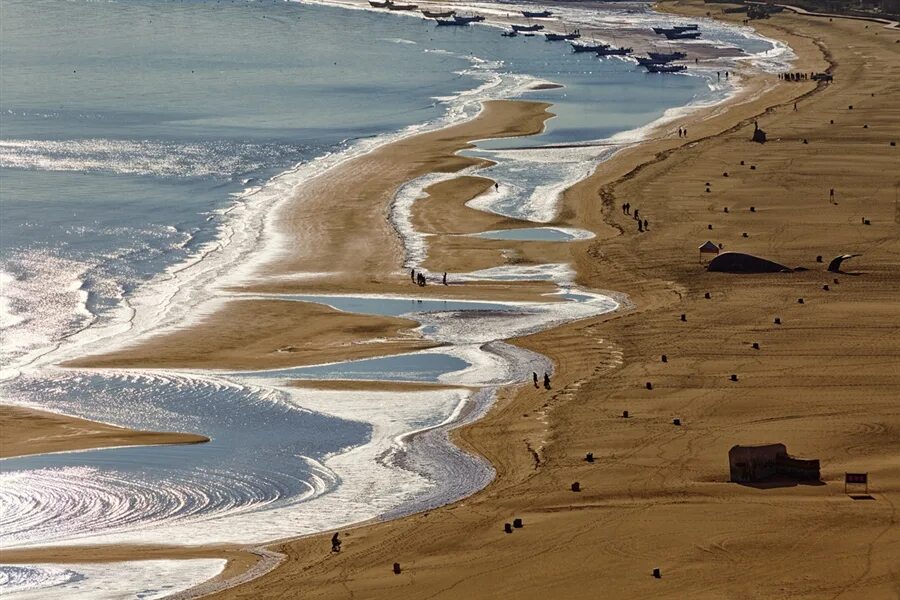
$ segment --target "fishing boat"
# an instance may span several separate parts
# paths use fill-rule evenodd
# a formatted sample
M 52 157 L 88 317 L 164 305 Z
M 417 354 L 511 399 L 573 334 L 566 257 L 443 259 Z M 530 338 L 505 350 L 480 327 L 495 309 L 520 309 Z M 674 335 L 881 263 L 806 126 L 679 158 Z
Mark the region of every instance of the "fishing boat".
M 454 15 L 453 19 L 458 22 L 463 23 L 481 22 L 485 20 L 485 17 L 481 15 L 464 16 Z
M 671 31 L 664 34 L 667 39 L 671 40 L 694 39 L 698 38 L 703 34 L 699 31 Z
M 699 28 L 699 26 L 695 24 L 679 26 L 673 26 L 668 28 L 662 27 L 653 27 L 652 29 L 656 34 L 660 35 L 664 35 L 666 32 L 681 33 L 693 31 L 697 31 Z
M 546 41 L 568 41 L 577 39 L 581 37 L 579 31 L 575 30 L 574 32 L 570 33 L 561 34 L 557 33 L 544 33 Z
M 573 42 L 569 45 L 571 45 L 575 53 L 596 52 L 609 48 L 611 46 L 608 44 L 596 43 L 592 44 L 588 44 Z
M 607 47 L 596 52 L 598 56 L 624 56 L 630 54 L 634 49 L 630 47 Z
M 678 51 L 669 53 L 651 52 L 647 53 L 649 58 L 662 62 L 669 62 L 675 60 L 681 60 L 687 57 L 686 53 Z
M 414 4 L 396 4 L 392 2 L 387 5 L 388 10 L 395 11 L 412 11 L 417 10 L 418 6 Z
M 545 26 L 538 24 L 521 25 L 513 24 L 512 27 L 513 30 L 519 32 L 534 32 L 542 30 Z
M 440 19 L 449 18 L 454 17 L 455 11 L 451 10 L 445 11 L 431 11 L 424 9 L 420 10 L 424 16 L 429 18 Z
M 648 65 L 644 65 L 649 73 L 674 73 L 681 72 L 687 70 L 687 66 L 683 65 L 659 64 L 650 64 Z
M 391 0 L 378 1 L 376 0 L 369 0 L 369 4 L 373 7 L 378 8 L 386 8 L 392 3 Z
M 506 31 L 501 34 L 504 37 L 516 37 L 518 36 L 518 32 L 514 31 Z
M 469 26 L 470 23 L 466 21 L 458 21 L 451 19 L 435 19 L 437 26 Z
M 636 57 L 637 62 L 640 66 L 661 65 L 666 64 L 670 61 L 649 57 Z
M 522 13 L 524 17 L 531 18 L 544 18 L 552 16 L 552 12 L 548 10 L 538 11 L 531 11 L 523 10 Z

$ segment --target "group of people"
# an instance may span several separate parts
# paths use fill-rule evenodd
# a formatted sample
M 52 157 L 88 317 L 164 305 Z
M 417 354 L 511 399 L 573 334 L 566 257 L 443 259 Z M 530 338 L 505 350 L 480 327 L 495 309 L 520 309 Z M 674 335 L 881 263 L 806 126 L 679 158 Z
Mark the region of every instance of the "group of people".
M 645 219 L 642 220 L 640 217 L 639 209 L 635 208 L 635 209 L 632 215 L 631 211 L 631 206 L 630 202 L 622 203 L 622 207 L 623 214 L 631 214 L 633 218 L 637 223 L 638 231 L 643 232 L 649 229 L 649 221 Z
M 545 372 L 543 376 L 543 384 L 544 388 L 548 390 L 551 389 L 551 382 L 549 374 Z M 533 372 L 533 383 L 535 388 L 539 388 L 539 380 L 537 372 Z
M 687 132 L 688 132 L 687 128 L 679 127 L 678 132 L 678 133 L 679 138 L 686 138 L 687 136 Z
M 724 74 L 726 80 L 730 79 L 729 78 L 729 71 L 725 71 Z M 717 71 L 717 80 L 721 80 L 721 76 L 722 76 L 721 72 Z
M 411 269 L 410 274 L 412 282 L 421 287 L 425 287 L 427 280 L 423 272 L 418 272 L 414 269 Z M 448 285 L 447 276 L 447 272 L 444 272 L 442 278 L 442 285 Z
M 786 81 L 798 82 L 799 81 L 805 81 L 811 79 L 814 73 L 797 72 L 787 72 L 785 73 L 781 73 L 778 75 L 779 79 Z

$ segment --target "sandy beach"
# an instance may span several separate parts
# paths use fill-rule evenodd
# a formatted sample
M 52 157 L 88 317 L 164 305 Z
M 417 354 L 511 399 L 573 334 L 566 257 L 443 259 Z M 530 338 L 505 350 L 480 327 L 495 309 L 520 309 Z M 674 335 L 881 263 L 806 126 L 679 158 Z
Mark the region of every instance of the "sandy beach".
M 326 534 L 277 545 L 290 559 L 264 578 L 219 594 L 217 598 L 275 597 L 301 587 L 309 598 L 662 597 L 896 598 L 900 529 L 896 524 L 900 414 L 896 406 L 899 346 L 896 201 L 898 154 L 889 142 L 899 137 L 897 32 L 860 21 L 819 19 L 783 14 L 756 25 L 763 34 L 786 40 L 799 55 L 797 70 L 822 70 L 833 63 L 834 84 L 764 82 L 768 93 L 688 118 L 689 139 L 668 138 L 623 152 L 566 194 L 561 223 L 588 228 L 599 236 L 586 246 L 568 245 L 582 285 L 628 293 L 636 309 L 563 327 L 518 342 L 553 358 L 558 370 L 551 393 L 526 387 L 506 392 L 487 418 L 459 432 L 458 442 L 490 459 L 497 469 L 497 481 L 473 498 L 425 514 L 346 531 L 342 553 L 329 555 Z M 767 489 L 729 483 L 727 451 L 734 444 L 782 442 L 797 456 L 821 459 L 824 485 L 775 485 Z M 791 274 L 737 275 L 708 273 L 698 263 L 697 246 L 708 240 L 810 270 Z M 852 500 L 843 490 L 843 471 L 869 471 L 871 500 Z M 844 274 L 827 273 L 815 257 L 860 252 Z M 650 231 L 641 235 L 619 206 L 627 200 L 649 220 Z M 663 8 L 693 15 L 706 13 L 707 5 L 678 3 Z M 750 143 L 754 119 L 770 135 L 766 145 Z M 502 524 L 522 517 L 525 527 L 505 535 Z M 837 205 L 829 204 L 828 191 L 836 187 Z M 393 561 L 402 564 L 400 576 L 390 572 Z M 595 463 L 584 462 L 585 452 L 594 452 Z M 576 480 L 583 491 L 569 491 Z
M 195 434 L 137 431 L 59 414 L 21 407 L 0 405 L 0 429 L 3 433 L 0 449 L 0 458 L 107 447 L 166 444 L 200 443 L 208 441 L 207 437 Z
M 497 477 L 486 489 L 460 502 L 394 521 L 369 523 L 342 532 L 342 552 L 329 553 L 331 533 L 273 543 L 270 549 L 287 557 L 278 567 L 257 579 L 214 593 L 211 598 L 408 598 L 896 598 L 900 592 L 900 533 L 895 506 L 900 498 L 900 304 L 898 212 L 900 117 L 900 33 L 866 21 L 809 17 L 786 12 L 752 25 L 764 35 L 787 42 L 798 55 L 795 71 L 833 71 L 832 84 L 782 82 L 774 75 L 754 75 L 731 102 L 689 114 L 645 142 L 623 150 L 565 193 L 556 225 L 590 230 L 595 238 L 571 243 L 497 241 L 463 236 L 477 231 L 523 227 L 526 223 L 476 211 L 465 204 L 491 188 L 491 180 L 468 173 L 433 186 L 413 210 L 413 223 L 429 237 L 428 270 L 457 272 L 515 263 L 570 262 L 583 287 L 627 294 L 631 307 L 514 341 L 550 358 L 555 366 L 552 389 L 506 388 L 485 418 L 454 433 L 456 443 L 492 462 Z M 537 134 L 553 109 L 542 102 L 493 102 L 469 122 L 402 140 L 333 169 L 307 186 L 276 217 L 277 230 L 293 242 L 242 293 L 372 292 L 429 296 L 546 301 L 551 284 L 472 283 L 416 288 L 402 268 L 402 249 L 387 217 L 392 196 L 404 182 L 430 172 L 452 173 L 480 163 L 456 154 L 476 139 Z M 426 346 L 406 319 L 354 316 L 303 302 L 233 300 L 195 324 L 115 353 L 81 359 L 69 366 L 117 367 L 271 368 L 408 351 Z M 728 450 L 732 445 L 783 442 L 793 455 L 822 460 L 822 484 L 739 485 L 728 481 Z M 6 562 L 68 562 L 81 555 L 104 559 L 225 556 L 231 561 L 225 579 L 256 562 L 238 548 L 64 547 L 4 552 Z M 19 438 L 4 431 L 3 456 L 102 445 L 125 434 L 83 422 L 68 436 L 72 424 L 41 415 L 49 428 Z M 805 271 L 757 275 L 710 273 L 699 262 L 698 247 L 708 239 L 728 250 L 753 253 Z M 692 1 L 663 3 L 661 10 L 735 20 L 715 6 Z M 854 499 L 843 492 L 846 471 L 870 473 L 869 499 Z M 859 253 L 837 274 L 824 270 L 832 256 Z M 649 222 L 645 233 L 621 207 L 627 201 Z M 365 389 L 366 383 L 326 383 L 322 389 Z M 316 275 L 322 264 L 349 265 L 342 273 Z M 769 134 L 765 145 L 750 141 L 756 123 Z M 38 417 L 3 410 L 3 418 L 39 422 Z M 504 534 L 515 517 L 525 526 Z M 676 136 L 677 127 L 688 127 L 687 139 Z M 317 235 L 302 237 L 312 221 Z

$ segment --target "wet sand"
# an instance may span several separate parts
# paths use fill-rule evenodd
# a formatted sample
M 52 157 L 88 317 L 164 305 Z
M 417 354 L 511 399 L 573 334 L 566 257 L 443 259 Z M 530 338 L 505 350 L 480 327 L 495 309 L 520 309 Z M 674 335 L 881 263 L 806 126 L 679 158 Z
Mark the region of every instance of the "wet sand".
M 329 533 L 272 545 L 288 559 L 267 575 L 211 596 L 217 598 L 283 597 L 301 590 L 308 598 L 552 598 L 559 597 L 656 598 L 878 598 L 895 596 L 900 583 L 896 565 L 900 542 L 894 506 L 900 498 L 900 409 L 895 402 L 900 383 L 899 237 L 896 210 L 898 153 L 888 142 L 900 139 L 900 46 L 897 33 L 860 21 L 815 19 L 783 13 L 756 25 L 764 35 L 785 39 L 799 54 L 797 70 L 820 70 L 834 62 L 835 84 L 781 83 L 773 76 L 754 78 L 735 102 L 686 117 L 650 142 L 624 150 L 566 193 L 558 225 L 583 227 L 598 235 L 588 242 L 561 244 L 584 286 L 627 293 L 635 307 L 531 336 L 517 342 L 555 360 L 553 390 L 506 389 L 486 418 L 455 433 L 459 444 L 490 459 L 498 476 L 486 490 L 455 504 L 396 521 L 363 525 L 344 532 L 342 553 L 330 554 Z M 324 290 L 414 290 L 398 271 L 399 250 L 386 229 L 366 225 L 384 218 L 386 192 L 367 196 L 363 216 L 334 215 L 333 229 L 350 238 L 355 227 L 385 251 L 362 262 L 355 276 L 334 276 L 315 284 Z M 727 451 L 733 444 L 783 442 L 794 455 L 822 460 L 823 486 L 783 481 L 756 487 L 728 483 Z M 739 276 L 709 273 L 698 264 L 697 247 L 708 239 L 810 271 L 785 274 Z M 316 264 L 284 257 L 268 271 L 281 279 L 258 287 L 297 291 L 304 283 L 289 277 Z M 422 294 L 520 295 L 518 286 L 428 286 Z M 844 471 L 869 471 L 871 500 L 855 500 L 842 493 Z M 847 263 L 848 274 L 830 274 L 814 257 L 859 251 L 865 255 Z M 619 206 L 628 200 L 651 222 L 643 235 Z M 665 7 L 691 16 L 718 10 L 718 5 L 682 3 Z M 336 241 L 328 251 L 346 257 L 359 250 L 355 241 Z M 757 118 L 771 141 L 763 146 L 748 141 Z M 502 524 L 523 517 L 525 527 L 505 535 Z M 399 180 L 422 167 L 392 166 Z M 284 215 L 285 227 L 299 227 L 304 216 Z M 673 133 L 681 124 L 690 128 L 687 141 Z M 828 204 L 829 188 L 837 190 L 837 205 Z M 359 286 L 360 273 L 378 273 Z M 403 567 L 400 576 L 390 572 L 395 561 Z
M 386 355 L 424 349 L 435 345 L 412 331 L 419 323 L 408 319 L 345 313 L 326 306 L 304 302 L 273 300 L 233 300 L 192 326 L 155 336 L 138 345 L 106 354 L 87 357 L 68 362 L 63 366 L 89 368 L 186 368 L 252 370 L 273 369 Z
M 137 431 L 49 412 L 14 406 L 2 405 L 0 409 L 0 429 L 3 438 L 0 444 L 0 458 L 107 447 L 142 445 L 197 443 L 209 441 L 207 437 L 195 434 Z
M 263 276 L 278 276 L 283 281 L 301 273 L 296 285 L 306 290 L 348 286 L 358 292 L 373 289 L 383 292 L 390 285 L 408 287 L 409 278 L 403 267 L 403 248 L 389 217 L 389 209 L 395 193 L 402 184 L 428 173 L 452 173 L 471 167 L 489 164 L 484 160 L 461 156 L 457 152 L 471 147 L 474 139 L 514 137 L 539 133 L 550 116 L 548 104 L 535 102 L 490 101 L 485 103 L 481 112 L 473 119 L 436 131 L 415 135 L 381 147 L 363 156 L 349 160 L 305 184 L 290 203 L 285 204 L 276 216 L 274 226 L 277 231 L 290 238 L 291 243 L 276 260 L 263 267 Z M 339 265 L 339 272 L 321 274 L 323 266 Z
M 900 535 L 894 508 L 900 498 L 900 409 L 895 402 L 900 383 L 899 234 L 896 213 L 898 150 L 888 142 L 900 139 L 900 56 L 897 33 L 863 21 L 814 19 L 785 13 L 755 25 L 766 35 L 786 40 L 800 55 L 796 70 L 822 70 L 832 61 L 836 80 L 830 87 L 760 78 L 747 87 L 769 92 L 675 122 L 670 136 L 624 151 L 566 194 L 560 224 L 590 228 L 599 236 L 586 245 L 568 244 L 582 285 L 626 292 L 636 305 L 633 309 L 568 325 L 519 342 L 554 359 L 557 369 L 552 392 L 525 387 L 506 391 L 486 418 L 458 432 L 457 441 L 491 460 L 498 477 L 485 491 L 455 504 L 397 521 L 364 526 L 345 532 L 342 553 L 329 556 L 326 534 L 275 545 L 289 560 L 263 578 L 212 596 L 216 598 L 272 597 L 302 587 L 305 597 L 427 598 L 568 597 L 641 598 L 887 598 L 897 596 Z M 727 452 L 733 444 L 784 442 L 793 455 L 822 460 L 823 486 L 784 481 L 753 487 L 729 483 Z M 707 273 L 698 262 L 697 247 L 707 239 L 809 270 L 790 274 L 738 275 Z M 844 471 L 869 471 L 871 500 L 855 500 L 843 492 Z M 627 200 L 650 220 L 650 231 L 641 235 L 619 206 Z M 843 252 L 862 252 L 840 275 L 823 271 L 828 259 Z M 720 10 L 717 4 L 681 3 L 665 7 L 692 16 Z M 755 119 L 770 137 L 765 146 L 749 142 Z M 502 524 L 523 517 L 525 527 L 505 535 Z M 680 124 L 690 128 L 687 142 L 673 133 Z M 837 205 L 828 204 L 828 189 L 836 188 Z M 393 562 L 401 563 L 401 575 L 391 573 Z

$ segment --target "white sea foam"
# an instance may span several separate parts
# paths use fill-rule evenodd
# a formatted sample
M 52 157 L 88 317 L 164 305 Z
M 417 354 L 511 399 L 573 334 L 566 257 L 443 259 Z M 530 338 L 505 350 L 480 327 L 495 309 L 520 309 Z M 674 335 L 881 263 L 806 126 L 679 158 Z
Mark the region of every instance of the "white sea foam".
M 406 470 L 409 465 L 423 466 L 424 454 L 409 457 L 410 432 L 430 432 L 445 428 L 477 400 L 465 389 L 408 393 L 360 392 L 331 392 L 290 389 L 284 393 L 298 407 L 372 425 L 370 442 L 310 463 L 314 472 L 338 474 L 341 483 L 334 488 L 325 483 L 300 500 L 266 510 L 228 510 L 175 520 L 159 519 L 152 528 L 134 530 L 136 523 L 124 522 L 111 535 L 97 535 L 95 541 L 171 542 L 176 539 L 202 541 L 257 541 L 332 528 L 397 511 L 400 505 L 411 505 L 441 486 L 453 488 L 433 496 L 447 499 L 470 492 L 485 483 L 485 465 L 470 457 L 464 458 L 444 440 L 427 448 L 449 464 L 460 464 L 460 479 L 431 479 L 418 470 Z M 269 216 L 305 182 L 329 168 L 397 138 L 462 120 L 475 114 L 481 100 L 520 96 L 538 79 L 502 74 L 502 64 L 472 58 L 468 74 L 481 77 L 482 85 L 441 101 L 447 103 L 447 115 L 438 121 L 405 129 L 396 134 L 358 142 L 345 152 L 326 156 L 282 173 L 265 184 L 250 186 L 227 210 L 217 238 L 186 261 L 170 269 L 125 302 L 121 314 L 107 324 L 72 335 L 61 349 L 23 365 L 31 368 L 116 343 L 127 344 L 140 335 L 201 317 L 222 286 L 248 279 L 256 268 L 282 250 L 288 241 L 275 233 Z M 479 314 L 476 328 L 472 320 L 438 314 L 423 318 L 423 329 L 436 338 L 454 340 L 454 347 L 428 350 L 422 354 L 444 353 L 464 360 L 468 367 L 438 376 L 444 383 L 494 386 L 521 380 L 530 365 L 541 364 L 543 370 L 550 370 L 545 359 L 496 341 L 616 308 L 612 300 L 575 290 L 594 299 L 586 303 L 564 302 L 518 314 Z M 546 173 L 555 183 L 517 191 L 510 176 L 496 196 L 484 195 L 486 209 L 505 211 L 516 193 L 529 194 L 522 213 L 539 222 L 552 220 L 560 190 L 610 154 L 610 148 L 597 146 L 558 150 L 548 162 L 545 151 L 492 151 L 496 175 L 513 165 L 551 163 Z M 550 280 L 566 286 L 575 275 L 568 264 L 503 266 L 465 274 L 452 274 L 455 280 Z M 408 207 L 432 179 L 423 178 L 403 187 L 395 204 L 398 227 L 407 245 L 411 264 L 419 264 L 427 249 L 426 240 L 408 226 Z M 634 142 L 648 130 L 644 128 L 612 139 L 618 145 Z M 506 13 L 509 8 L 467 3 L 480 12 Z M 45 481 L 41 489 L 58 491 L 61 503 L 70 501 L 60 486 Z M 487 394 L 470 414 L 478 414 L 490 400 Z M 639 18 L 617 15 L 618 23 L 635 23 Z M 102 503 L 79 508 L 90 516 Z M 80 474 L 82 480 L 103 481 L 94 474 Z M 254 380 L 261 387 L 272 385 L 272 380 Z M 593 19 L 589 11 L 582 11 L 578 18 Z M 246 385 L 251 378 L 240 378 L 238 385 Z M 93 574 L 94 580 L 103 582 L 103 574 Z M 348 8 L 368 8 L 342 2 Z M 27 499 L 20 497 L 16 502 L 27 505 Z M 199 577 L 212 576 L 198 569 Z M 177 580 L 179 572 L 166 575 Z
M 190 560 L 154 560 L 98 564 L 94 563 L 80 564 L 72 568 L 50 564 L 34 565 L 0 565 L 0 595 L 18 600 L 42 600 L 50 594 L 74 600 L 120 600 L 124 598 L 158 599 L 189 588 L 196 582 L 214 577 L 222 571 L 226 563 L 225 559 L 194 559 Z

